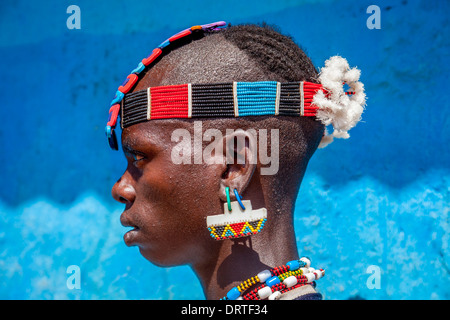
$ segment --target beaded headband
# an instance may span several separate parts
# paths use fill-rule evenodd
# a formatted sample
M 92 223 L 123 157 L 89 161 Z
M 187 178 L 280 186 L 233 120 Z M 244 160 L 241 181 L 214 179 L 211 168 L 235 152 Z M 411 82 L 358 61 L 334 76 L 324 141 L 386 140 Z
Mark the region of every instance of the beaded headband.
M 126 95 L 122 101 L 121 108 L 121 127 L 125 128 L 140 122 L 157 119 L 182 118 L 234 117 L 272 115 L 301 116 L 315 116 L 318 108 L 311 104 L 314 95 L 318 90 L 323 89 L 321 85 L 308 82 L 295 82 L 283 83 L 272 81 L 262 81 L 260 82 L 240 82 L 209 84 L 188 84 L 153 87 Z
M 355 68 L 350 69 L 346 60 L 338 56 L 333 57 L 326 61 L 325 66 L 321 71 L 319 77 L 320 84 L 303 81 L 282 83 L 274 81 L 218 83 L 212 84 L 185 84 L 155 87 L 133 93 L 129 93 L 138 81 L 139 77 L 146 68 L 150 67 L 169 45 L 194 33 L 220 30 L 227 24 L 221 21 L 210 24 L 195 26 L 180 32 L 160 44 L 148 57 L 143 59 L 118 89 L 110 107 L 106 133 L 110 147 L 117 150 L 118 146 L 115 130 L 120 113 L 120 124 L 122 129 L 141 122 L 158 119 L 259 116 L 268 115 L 279 116 L 305 116 L 314 117 L 325 125 L 333 125 L 334 131 L 331 135 L 325 132 L 319 147 L 323 147 L 332 141 L 333 137 L 348 138 L 348 131 L 359 121 L 365 105 L 364 85 L 359 81 L 360 71 Z M 349 91 L 344 91 L 344 84 L 348 85 Z

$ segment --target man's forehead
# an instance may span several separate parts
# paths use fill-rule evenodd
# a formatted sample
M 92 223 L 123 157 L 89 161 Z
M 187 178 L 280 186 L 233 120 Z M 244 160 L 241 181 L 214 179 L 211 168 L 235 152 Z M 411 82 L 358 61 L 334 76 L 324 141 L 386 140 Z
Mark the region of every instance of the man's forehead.
M 123 129 L 122 134 L 122 144 L 125 149 L 134 148 L 144 145 L 151 144 L 156 144 L 161 143 L 161 135 L 158 133 L 161 132 L 156 129 L 154 125 L 147 125 L 150 123 L 140 123 Z
M 135 148 L 147 145 L 154 146 L 160 148 L 166 148 L 171 142 L 171 133 L 177 129 L 186 128 L 186 123 L 177 119 L 164 119 L 156 120 L 139 123 L 123 129 L 122 134 L 122 146 L 129 148 Z

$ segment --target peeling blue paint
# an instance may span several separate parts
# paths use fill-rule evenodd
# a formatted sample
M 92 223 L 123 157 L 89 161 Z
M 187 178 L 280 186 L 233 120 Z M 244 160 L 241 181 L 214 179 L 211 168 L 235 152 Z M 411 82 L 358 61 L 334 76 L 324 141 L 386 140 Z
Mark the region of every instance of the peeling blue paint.
M 123 228 L 118 224 L 121 207 L 110 198 L 110 189 L 125 168 L 123 155 L 109 150 L 103 130 L 107 119 L 110 101 L 130 70 L 163 40 L 188 26 L 222 20 L 235 24 L 245 22 L 276 24 L 306 50 L 318 68 L 332 55 L 339 54 L 361 69 L 368 99 L 362 123 L 350 131 L 351 138 L 346 141 L 336 141 L 313 156 L 300 191 L 295 217 L 295 226 L 300 253 L 309 256 L 328 272 L 317 284 L 326 299 L 450 299 L 449 210 L 449 93 L 448 88 L 450 27 L 448 21 L 449 3 L 445 1 L 290 1 L 280 5 L 278 1 L 241 2 L 243 1 L 213 2 L 199 11 L 181 1 L 155 3 L 140 1 L 95 1 L 74 1 L 81 9 L 81 30 L 68 30 L 66 24 L 68 3 L 57 1 L 17 1 L 3 4 L 0 13 L 0 75 L 3 80 L 1 109 L 3 122 L 0 131 L 1 152 L 0 221 L 0 299 L 204 299 L 197 279 L 187 267 L 163 269 L 149 264 L 134 249 L 125 247 L 122 240 Z M 366 7 L 376 3 L 381 9 L 381 30 L 368 30 Z M 69 290 L 66 285 L 68 265 L 79 265 L 81 272 L 81 290 Z M 381 268 L 380 289 L 369 289 L 367 268 L 372 265 Z M 184 277 L 192 289 L 188 293 L 172 277 Z

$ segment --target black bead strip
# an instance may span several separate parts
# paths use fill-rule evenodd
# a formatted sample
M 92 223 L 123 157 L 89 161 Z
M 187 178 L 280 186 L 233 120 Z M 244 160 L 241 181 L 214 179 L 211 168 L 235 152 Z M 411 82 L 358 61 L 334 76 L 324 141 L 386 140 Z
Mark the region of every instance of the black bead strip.
M 289 82 L 287 83 L 281 83 L 280 92 L 279 115 L 288 116 L 300 116 L 300 105 L 301 101 L 299 89 L 300 82 Z
M 148 103 L 147 98 L 147 90 L 143 90 L 134 93 L 128 94 L 124 97 L 122 104 L 123 112 L 123 117 L 121 117 L 122 127 L 125 128 L 140 122 L 147 121 L 147 107 Z
M 233 83 L 222 83 L 218 84 L 192 84 L 192 117 L 234 117 L 234 110 L 233 87 Z

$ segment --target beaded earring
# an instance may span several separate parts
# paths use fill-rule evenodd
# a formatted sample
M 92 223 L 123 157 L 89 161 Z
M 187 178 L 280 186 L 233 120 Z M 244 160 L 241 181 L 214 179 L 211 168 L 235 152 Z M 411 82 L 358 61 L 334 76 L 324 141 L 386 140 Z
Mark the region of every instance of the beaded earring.
M 210 233 L 211 237 L 217 240 L 233 239 L 252 235 L 261 232 L 267 219 L 267 212 L 266 208 L 262 208 L 253 210 L 250 200 L 242 200 L 236 189 L 233 190 L 237 201 L 231 201 L 229 187 L 226 187 L 225 190 L 227 199 L 227 203 L 224 204 L 224 214 L 220 215 L 207 216 L 207 227 Z

